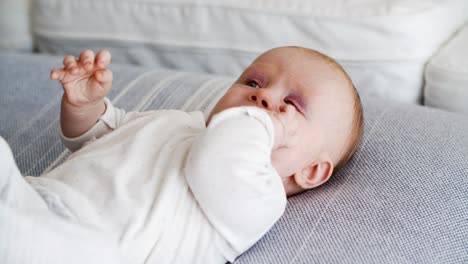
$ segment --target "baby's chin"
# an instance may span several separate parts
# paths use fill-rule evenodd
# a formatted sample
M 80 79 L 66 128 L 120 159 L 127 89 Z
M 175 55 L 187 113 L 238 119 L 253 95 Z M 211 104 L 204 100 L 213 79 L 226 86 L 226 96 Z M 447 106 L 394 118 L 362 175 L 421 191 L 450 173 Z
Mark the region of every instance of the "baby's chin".
M 299 169 L 296 165 L 297 161 L 301 158 L 297 156 L 299 155 L 295 155 L 294 150 L 287 148 L 278 148 L 272 149 L 271 158 L 272 164 L 275 169 L 281 178 L 286 178 L 291 176 L 295 174 Z

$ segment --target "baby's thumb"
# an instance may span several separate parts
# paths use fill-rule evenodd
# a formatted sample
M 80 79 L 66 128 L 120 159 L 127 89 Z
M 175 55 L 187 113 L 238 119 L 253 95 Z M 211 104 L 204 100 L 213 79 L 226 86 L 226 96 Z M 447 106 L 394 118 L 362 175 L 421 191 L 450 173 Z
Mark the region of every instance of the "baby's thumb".
M 107 70 L 99 70 L 95 72 L 95 77 L 96 79 L 100 84 L 103 88 L 103 91 L 106 95 L 109 90 L 110 90 L 112 83 L 113 75 L 111 71 L 106 69 Z
M 93 100 L 100 99 L 106 96 L 110 89 L 112 82 L 112 72 L 111 72 L 107 70 L 99 70 L 94 73 L 94 76 L 89 80 L 89 84 L 86 91 L 89 99 Z
M 111 71 L 106 69 L 107 70 L 99 70 L 94 73 L 94 75 L 96 79 L 101 85 L 101 86 L 107 90 L 109 90 L 111 86 L 113 77 L 113 75 Z

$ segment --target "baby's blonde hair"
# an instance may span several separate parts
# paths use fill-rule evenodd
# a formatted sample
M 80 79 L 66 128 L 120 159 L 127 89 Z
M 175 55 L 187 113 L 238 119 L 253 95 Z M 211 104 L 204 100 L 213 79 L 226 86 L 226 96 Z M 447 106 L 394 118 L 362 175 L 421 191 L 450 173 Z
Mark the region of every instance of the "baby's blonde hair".
M 334 167 L 334 174 L 340 170 L 352 157 L 357 150 L 362 140 L 364 131 L 364 116 L 360 96 L 351 79 L 341 65 L 337 63 L 334 59 L 324 54 L 312 49 L 301 47 L 294 46 L 294 48 L 300 49 L 302 51 L 307 54 L 313 55 L 314 57 L 322 60 L 326 63 L 333 69 L 338 71 L 342 76 L 345 80 L 347 84 L 350 88 L 352 92 L 353 100 L 353 117 L 350 134 L 349 133 L 343 150 L 338 161 Z

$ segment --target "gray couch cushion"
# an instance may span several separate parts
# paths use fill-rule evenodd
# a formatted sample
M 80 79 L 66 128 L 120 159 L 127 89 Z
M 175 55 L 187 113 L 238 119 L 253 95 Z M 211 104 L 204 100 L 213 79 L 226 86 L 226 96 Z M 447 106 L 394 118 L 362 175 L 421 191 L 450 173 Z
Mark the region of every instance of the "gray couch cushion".
M 364 141 L 356 155 L 345 168 L 322 187 L 289 199 L 288 207 L 284 216 L 265 237 L 240 259 L 239 263 L 468 263 L 468 118 L 427 108 L 372 101 L 365 101 L 366 127 Z
M 291 198 L 285 214 L 265 237 L 247 252 L 238 258 L 235 263 L 468 263 L 468 117 L 417 106 L 391 103 L 364 99 L 365 119 L 365 133 L 363 143 L 351 162 L 322 187 Z M 68 155 L 61 144 L 57 135 L 60 96 L 62 92 L 59 84 L 48 80 L 49 69 L 60 65 L 62 58 L 56 57 L 13 55 L 0 55 L 0 106 L 0 135 L 10 143 L 16 159 L 23 174 L 36 175 L 59 164 Z M 114 87 L 109 96 L 117 106 L 130 110 L 139 110 L 163 108 L 179 108 L 187 110 L 204 109 L 207 113 L 232 80 L 216 76 L 198 75 L 153 69 L 114 65 Z

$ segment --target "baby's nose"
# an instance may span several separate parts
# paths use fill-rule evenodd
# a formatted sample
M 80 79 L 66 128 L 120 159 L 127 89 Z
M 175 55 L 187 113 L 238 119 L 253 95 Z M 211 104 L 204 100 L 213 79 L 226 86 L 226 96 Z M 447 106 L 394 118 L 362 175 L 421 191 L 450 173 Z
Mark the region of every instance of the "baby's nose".
M 271 111 L 272 105 L 268 97 L 267 96 L 255 95 L 251 95 L 250 97 L 251 101 L 252 101 L 256 102 L 257 106 L 265 108 Z

